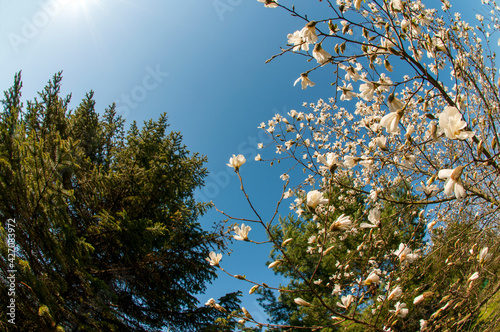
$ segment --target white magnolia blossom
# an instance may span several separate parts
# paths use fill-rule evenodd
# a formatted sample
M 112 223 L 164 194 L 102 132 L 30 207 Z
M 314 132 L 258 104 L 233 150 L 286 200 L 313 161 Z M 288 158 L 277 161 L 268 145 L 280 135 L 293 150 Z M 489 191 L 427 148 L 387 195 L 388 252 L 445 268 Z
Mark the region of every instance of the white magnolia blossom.
M 311 81 L 308 77 L 307 73 L 302 73 L 300 77 L 294 82 L 294 87 L 300 80 L 301 82 L 302 89 L 306 89 L 308 86 L 312 87 L 316 84 L 315 83 Z
M 344 156 L 344 163 L 343 163 L 346 167 L 351 168 L 355 167 L 359 159 L 356 157 L 355 157 L 348 155 L 349 156 Z
M 351 228 L 352 228 L 352 222 L 350 218 L 350 216 L 346 216 L 343 214 L 337 218 L 337 220 L 331 225 L 330 229 L 333 230 L 338 229 L 343 230 L 347 230 Z
M 222 258 L 222 254 L 221 253 L 217 254 L 213 251 L 209 253 L 209 257 L 205 259 L 210 263 L 211 266 L 219 266 L 219 264 Z
M 393 96 L 395 95 L 391 94 L 388 97 L 387 102 L 390 112 L 397 112 L 403 109 L 404 107 L 404 103 L 399 99 Z
M 386 128 L 386 131 L 391 134 L 398 134 L 399 130 L 398 125 L 401 118 L 401 116 L 400 112 L 391 112 L 387 114 L 380 120 L 380 125 Z
M 228 164 L 227 164 L 228 166 L 234 168 L 236 172 L 246 161 L 245 157 L 241 154 L 240 154 L 237 156 L 233 155 L 230 159 Z
M 419 187 L 414 188 L 419 191 L 421 191 L 427 196 L 431 197 L 435 195 L 439 190 L 438 186 L 433 184 L 430 185 L 426 185 L 422 180 Z
M 402 318 L 408 315 L 409 310 L 410 309 L 406 308 L 406 304 L 404 303 L 397 302 L 395 305 L 395 309 L 393 310 L 389 310 L 389 312 L 392 312 L 397 316 Z
M 352 295 L 349 294 L 349 295 L 341 297 L 341 303 L 339 302 L 336 303 L 338 307 L 346 309 L 348 309 L 351 304 L 356 298 Z
M 375 143 L 381 150 L 386 151 L 387 149 L 387 138 L 384 136 L 379 136 L 374 139 Z
M 473 137 L 475 134 L 471 131 L 466 131 L 462 129 L 468 126 L 466 122 L 462 120 L 462 116 L 456 107 L 445 107 L 443 112 L 439 114 L 439 125 L 449 139 L 455 139 L 464 140 Z
M 379 227 L 380 223 L 380 219 L 381 213 L 379 209 L 380 208 L 375 208 L 371 210 L 370 210 L 369 214 L 368 219 L 370 222 L 371 223 L 361 223 L 359 227 L 362 228 L 375 228 Z
M 305 51 L 309 51 L 309 43 L 305 41 L 305 39 L 301 36 L 301 32 L 297 29 L 293 34 L 289 34 L 287 35 L 288 41 L 289 44 L 294 45 L 293 50 L 293 51 L 297 52 L 301 50 Z
M 307 194 L 306 202 L 307 206 L 313 209 L 315 209 L 318 205 L 323 204 L 328 204 L 329 200 L 323 197 L 323 195 L 320 191 L 316 190 L 312 190 L 314 191 L 309 191 Z
M 393 252 L 394 255 L 398 257 L 401 263 L 405 262 L 412 263 L 419 258 L 419 254 L 415 253 L 405 245 L 406 244 L 401 243 L 398 249 Z
M 413 300 L 414 305 L 416 305 L 422 302 L 425 298 L 424 294 L 422 294 L 414 298 L 414 302 Z
M 468 279 L 468 280 L 466 281 L 471 282 L 479 278 L 479 274 L 478 272 L 474 272 Z
M 353 90 L 352 83 L 350 83 L 346 86 L 345 82 L 344 85 L 342 87 L 338 86 L 337 89 L 338 91 L 342 91 L 342 95 L 340 96 L 340 100 L 342 101 L 346 100 L 348 101 L 352 99 L 353 98 L 358 96 L 359 95 L 351 91 Z
M 237 225 L 234 226 L 234 232 L 237 234 L 233 235 L 233 237 L 235 240 L 244 241 L 248 241 L 248 234 L 251 229 L 251 227 L 249 226 L 245 226 L 244 222 L 241 226 L 241 228 Z
M 338 166 L 342 166 L 342 162 L 338 160 L 338 155 L 332 152 L 329 152 L 324 155 L 320 155 L 317 157 L 317 161 L 322 163 L 328 170 L 334 170 L 332 169 Z
M 305 27 L 299 32 L 299 36 L 304 39 L 306 43 L 312 44 L 316 43 L 318 39 L 315 26 L 316 26 L 316 21 L 312 21 L 307 23 Z
M 324 65 L 330 61 L 332 57 L 331 54 L 330 54 L 322 48 L 321 44 L 316 44 L 313 51 L 313 56 L 317 61 L 320 64 Z
M 420 319 L 420 331 L 422 331 L 426 329 L 427 327 L 427 321 L 423 319 Z
M 297 305 L 309 307 L 312 305 L 308 302 L 299 297 L 300 298 L 295 298 L 294 301 Z
M 264 3 L 266 8 L 274 8 L 278 7 L 278 5 L 277 0 L 258 0 L 258 2 Z
M 402 9 L 402 0 L 391 0 L 391 6 L 394 11 L 401 11 Z
M 343 64 L 339 64 L 339 68 L 340 68 L 346 71 L 345 79 L 346 81 L 350 81 L 351 80 L 355 82 L 359 79 L 361 79 L 361 77 L 358 73 L 362 68 L 360 64 L 358 62 L 355 69 L 353 66 L 346 66 Z
M 376 271 L 372 271 L 364 281 L 364 285 L 378 284 L 380 282 L 380 278 Z
M 268 268 L 273 268 L 282 264 L 283 262 L 281 260 L 278 260 L 274 261 L 268 265 Z
M 459 166 L 454 169 L 443 169 L 438 172 L 438 177 L 441 179 L 446 179 L 444 187 L 444 191 L 447 196 L 451 196 L 454 195 L 458 199 L 465 197 L 466 193 L 461 180 L 460 177 L 462 173 L 464 166 Z
M 403 292 L 401 287 L 400 286 L 396 286 L 389 294 L 387 298 L 389 300 L 397 300 L 401 297 Z
M 359 97 L 360 97 L 367 101 L 371 101 L 373 99 L 376 88 L 374 83 L 364 79 L 362 80 L 366 83 L 360 85 L 359 90 L 360 90 Z
M 480 252 L 478 258 L 478 259 L 481 265 L 487 262 L 492 258 L 492 254 L 488 252 L 488 247 L 484 247 Z

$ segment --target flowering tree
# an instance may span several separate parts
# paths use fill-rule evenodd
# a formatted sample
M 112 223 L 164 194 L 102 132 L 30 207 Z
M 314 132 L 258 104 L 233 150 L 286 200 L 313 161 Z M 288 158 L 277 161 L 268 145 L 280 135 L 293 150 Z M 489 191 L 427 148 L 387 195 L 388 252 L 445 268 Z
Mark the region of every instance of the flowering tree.
M 422 1 L 380 0 L 354 0 L 320 1 L 324 8 L 314 20 L 293 5 L 286 6 L 271 0 L 260 0 L 266 7 L 283 9 L 302 21 L 295 32 L 288 34 L 288 45 L 268 61 L 286 54 L 299 54 L 312 62 L 309 70 L 301 74 L 295 83 L 301 83 L 302 89 L 315 88 L 314 77 L 323 72 L 331 78 L 337 93 L 329 99 L 304 105 L 304 110 L 291 110 L 287 116 L 277 115 L 260 127 L 272 137 L 276 155 L 272 160 L 293 160 L 295 167 L 281 177 L 286 181 L 278 206 L 285 198 L 296 197 L 291 207 L 298 219 L 308 225 L 308 235 L 314 237 L 314 246 L 295 245 L 298 235 L 290 236 L 271 226 L 279 209 L 270 220 L 263 220 L 256 210 L 257 219 L 238 219 L 259 223 L 264 227 L 274 248 L 271 268 L 287 270 L 292 280 L 300 280 L 300 290 L 274 285 L 260 284 L 239 275 L 234 276 L 254 284 L 251 293 L 258 287 L 281 292 L 280 301 L 292 298 L 301 315 L 296 322 L 266 324 L 254 321 L 249 312 L 235 313 L 242 323 L 249 320 L 272 329 L 300 328 L 334 330 L 338 327 L 377 331 L 403 331 L 419 329 L 423 331 L 458 330 L 482 330 L 499 324 L 500 312 L 490 312 L 489 306 L 497 302 L 500 287 L 498 249 L 500 193 L 497 188 L 500 172 L 498 134 L 500 102 L 498 73 L 490 40 L 499 28 L 499 7 L 492 1 L 483 0 L 484 16 L 477 13 L 475 26 L 464 22 L 459 13 L 453 13 L 450 2 L 443 0 L 441 8 L 427 8 Z M 343 259 L 350 259 L 324 271 L 323 263 L 347 244 L 353 248 Z M 246 200 L 252 205 L 239 171 L 245 160 L 242 156 L 233 156 L 229 164 L 238 173 Z M 390 244 L 387 229 L 396 232 L 404 230 L 407 235 L 397 244 Z M 404 222 L 405 211 L 419 211 L 414 224 Z M 291 250 L 302 249 L 311 258 L 296 260 Z M 248 228 L 236 228 L 238 239 L 248 240 Z M 358 203 L 365 213 L 352 214 L 348 207 Z M 415 248 L 424 229 L 427 243 L 423 248 Z M 355 258 L 367 261 L 354 270 L 350 261 Z M 308 319 L 320 311 L 322 319 Z

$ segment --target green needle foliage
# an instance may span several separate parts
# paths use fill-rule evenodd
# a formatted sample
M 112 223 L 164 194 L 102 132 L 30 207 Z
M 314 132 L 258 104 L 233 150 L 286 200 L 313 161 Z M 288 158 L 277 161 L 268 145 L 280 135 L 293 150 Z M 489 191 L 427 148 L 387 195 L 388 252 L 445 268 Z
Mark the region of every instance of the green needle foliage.
M 179 132 L 169 132 L 165 113 L 156 121 L 148 121 L 141 130 L 134 122 L 126 132 L 124 122 L 117 114 L 113 105 L 100 115 L 96 112 L 93 91 L 89 93 L 74 110 L 69 110 L 70 96 L 60 97 L 62 73 L 56 74 L 36 99 L 24 106 L 21 102 L 21 73 L 15 76 L 14 85 L 6 92 L 0 119 L 0 223 L 0 286 L 1 326 L 9 331 L 158 331 L 164 329 L 179 331 L 210 331 L 230 329 L 213 327 L 213 322 L 219 318 L 223 321 L 224 314 L 199 304 L 196 295 L 204 292 L 206 283 L 216 277 L 214 270 L 205 260 L 211 248 L 221 248 L 224 242 L 215 234 L 202 230 L 197 220 L 208 208 L 208 204 L 195 202 L 193 195 L 195 189 L 203 185 L 207 171 L 204 165 L 206 158 L 186 150 Z M 15 326 L 7 321 L 6 311 L 10 263 L 15 264 Z M 15 220 L 15 240 L 16 258 L 9 262 L 6 224 L 9 219 Z M 230 311 L 237 308 L 237 294 L 229 294 L 218 301 Z

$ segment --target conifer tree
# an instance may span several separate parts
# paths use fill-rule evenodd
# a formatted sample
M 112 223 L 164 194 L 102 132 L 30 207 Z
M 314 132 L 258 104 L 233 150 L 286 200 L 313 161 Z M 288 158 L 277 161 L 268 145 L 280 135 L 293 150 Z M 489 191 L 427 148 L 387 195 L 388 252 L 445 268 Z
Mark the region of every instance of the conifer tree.
M 15 76 L 14 84 L 5 94 L 0 121 L 0 249 L 0 308 L 2 330 L 21 331 L 158 331 L 164 328 L 181 331 L 201 331 L 226 330 L 230 327 L 213 327 L 214 319 L 223 322 L 224 313 L 200 304 L 196 296 L 204 291 L 207 283 L 215 277 L 215 272 L 205 259 L 211 248 L 222 249 L 223 243 L 217 235 L 203 230 L 197 220 L 208 209 L 208 204 L 196 202 L 193 197 L 194 190 L 202 185 L 207 174 L 205 157 L 187 150 L 179 132 L 168 132 L 167 116 L 163 113 L 157 121 L 147 121 L 141 129 L 134 122 L 126 132 L 124 122 L 116 113 L 114 105 L 101 114 L 96 111 L 92 92 L 88 93 L 75 109 L 69 109 L 71 96 L 61 97 L 61 73 L 56 74 L 33 101 L 28 101 L 25 108 L 21 100 L 21 73 Z M 6 314 L 8 304 L 9 270 L 15 270 L 15 326 Z M 237 294 L 231 293 L 219 300 L 228 311 L 238 303 Z M 15 246 L 11 247 L 7 237 L 12 227 L 15 235 Z M 15 258 L 7 255 L 15 247 Z

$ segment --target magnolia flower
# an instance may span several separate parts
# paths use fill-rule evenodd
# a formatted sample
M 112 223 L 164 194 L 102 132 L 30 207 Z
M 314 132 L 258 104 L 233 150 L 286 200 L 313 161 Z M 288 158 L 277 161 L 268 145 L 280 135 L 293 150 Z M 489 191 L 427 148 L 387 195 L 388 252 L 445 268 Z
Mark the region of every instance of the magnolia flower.
M 380 45 L 383 49 L 387 50 L 392 47 L 393 47 L 397 46 L 389 39 L 382 37 L 381 40 L 381 45 Z M 384 52 L 377 52 L 380 53 L 386 53 Z
M 348 308 L 353 301 L 355 300 L 355 297 L 352 295 L 348 295 L 346 296 L 342 296 L 341 298 L 341 302 L 343 303 L 337 302 L 337 306 L 342 307 L 340 308 L 348 309 Z
M 447 196 L 452 196 L 454 192 L 454 196 L 458 199 L 465 197 L 466 193 L 461 181 L 460 177 L 462 173 L 464 166 L 459 166 L 454 169 L 443 169 L 438 172 L 438 177 L 441 179 L 446 179 L 444 187 L 444 191 Z
M 273 268 L 282 264 L 282 261 L 281 260 L 278 260 L 274 261 L 268 265 L 268 268 Z
M 307 307 L 311 306 L 311 304 L 301 298 L 296 298 L 295 297 L 294 302 L 297 304 L 301 306 L 307 306 Z
M 415 298 L 413 302 L 415 306 L 416 305 L 422 302 L 425 298 L 424 294 L 422 294 L 420 295 L 416 297 Z
M 364 285 L 367 285 L 376 284 L 380 282 L 380 278 L 376 272 L 374 271 L 372 271 L 368 276 L 364 282 Z
M 215 306 L 216 302 L 215 301 L 213 298 L 210 298 L 205 304 L 205 306 L 209 306 L 211 307 Z
M 376 89 L 374 83 L 373 83 L 369 81 L 365 81 L 365 83 L 360 85 L 359 90 L 360 88 L 360 92 L 359 97 L 360 97 L 367 101 L 371 101 L 373 98 L 375 90 Z
M 288 34 L 287 36 L 288 40 L 288 43 L 294 45 L 293 49 L 291 49 L 295 52 L 302 50 L 307 51 L 309 51 L 309 43 L 308 43 L 301 37 L 300 32 L 301 31 L 297 30 L 292 34 Z
M 368 169 L 371 169 L 374 163 L 373 159 L 369 158 L 365 156 L 362 156 L 362 158 L 359 162 L 359 164 Z
M 432 185 L 427 185 L 422 181 L 421 180 L 420 186 L 416 187 L 416 190 L 421 191 L 427 196 L 430 197 L 434 196 L 439 190 L 440 189 L 436 186 L 438 185 L 430 184 Z
M 402 158 L 402 161 L 405 166 L 410 167 L 414 165 L 417 159 L 416 160 L 416 156 L 408 154 L 404 154 Z
M 374 140 L 375 143 L 381 150 L 386 151 L 387 149 L 386 142 L 387 144 L 387 138 L 384 136 L 379 136 L 381 137 L 376 137 Z
M 469 277 L 467 281 L 470 282 L 475 280 L 479 278 L 479 274 L 480 273 L 476 272 L 474 273 Z
M 317 161 L 322 163 L 331 171 L 332 171 L 338 166 L 342 166 L 342 164 L 338 159 L 338 155 L 332 152 L 329 152 L 324 155 L 320 155 L 317 157 Z
M 350 66 L 346 66 L 342 64 L 338 64 L 340 68 L 345 70 L 346 72 L 345 79 L 348 81 L 352 80 L 351 79 L 355 82 L 362 77 L 356 72 L 360 69 L 355 69 L 354 67 Z
M 366 223 L 362 223 L 360 224 L 360 228 L 375 228 L 379 226 L 380 222 L 380 217 L 381 213 L 379 209 L 380 208 L 375 208 L 371 210 L 368 217 L 368 219 L 371 223 L 370 224 Z
M 357 10 L 359 10 L 360 9 L 362 0 L 354 0 L 354 5 L 356 9 Z
M 397 300 L 401 297 L 402 293 L 402 288 L 400 286 L 396 286 L 389 294 L 387 298 L 389 300 Z
M 305 27 L 299 32 L 299 36 L 304 39 L 306 43 L 314 44 L 316 43 L 318 38 L 316 33 L 316 29 L 315 26 L 317 22 L 313 21 L 307 23 Z
M 346 100 L 348 101 L 352 99 L 353 97 L 357 97 L 357 94 L 353 92 L 352 93 L 353 88 L 351 83 L 349 83 L 346 87 L 345 82 L 343 87 L 338 86 L 337 89 L 338 91 L 342 91 L 342 95 L 340 96 L 340 100 L 342 101 Z
M 359 160 L 358 158 L 351 156 L 350 157 L 349 155 L 344 157 L 344 165 L 349 168 L 353 168 Z
M 395 310 L 389 310 L 389 312 L 392 312 L 399 317 L 403 318 L 404 317 L 408 314 L 409 310 L 410 309 L 406 308 L 406 304 L 404 303 L 397 302 L 395 305 Z
M 302 89 L 306 89 L 308 85 L 309 86 L 313 87 L 316 84 L 310 80 L 307 73 L 302 73 L 300 77 L 294 82 L 294 87 L 299 81 L 303 81 L 301 83 Z
M 473 137 L 475 134 L 471 131 L 465 131 L 461 130 L 468 126 L 466 122 L 462 120 L 462 116 L 456 107 L 447 106 L 442 113 L 439 114 L 439 124 L 442 129 L 447 137 L 451 139 L 457 139 L 464 140 Z
M 491 253 L 488 253 L 488 247 L 485 247 L 480 251 L 479 256 L 479 261 L 481 265 L 482 265 L 491 259 L 492 255 Z
M 380 125 L 386 128 L 386 131 L 391 134 L 395 134 L 399 133 L 399 130 L 398 125 L 402 115 L 402 111 L 398 111 L 396 112 L 392 112 L 385 115 L 380 121 Z
M 396 112 L 404 108 L 404 103 L 399 99 L 395 97 L 394 98 L 394 94 L 390 94 L 387 99 L 387 104 L 389 108 L 390 112 Z
M 430 231 L 434 228 L 433 227 L 437 224 L 437 220 L 434 220 L 427 225 L 427 230 Z
M 401 11 L 402 9 L 402 0 L 391 0 L 391 7 L 392 7 L 394 11 Z
M 241 167 L 246 161 L 245 157 L 241 154 L 240 153 L 237 157 L 233 154 L 232 158 L 230 158 L 229 162 L 227 165 L 235 169 L 235 171 L 238 171 L 239 167 Z
M 241 230 L 240 227 L 238 225 L 234 226 L 234 230 L 236 234 L 237 235 L 233 235 L 233 238 L 236 240 L 244 241 L 248 241 L 248 234 L 251 229 L 251 227 L 249 226 L 245 226 L 245 224 L 242 224 L 241 226 Z
M 316 44 L 313 51 L 313 56 L 317 61 L 320 64 L 324 65 L 329 62 L 332 57 L 329 53 L 322 48 L 321 44 Z
M 317 190 L 312 190 L 314 191 L 309 191 L 307 194 L 307 206 L 313 209 L 315 209 L 318 205 L 323 204 L 328 204 L 329 200 L 325 198 L 323 198 L 323 194 Z
M 258 2 L 264 3 L 266 8 L 274 8 L 278 7 L 278 4 L 276 0 L 258 0 Z
M 418 259 L 419 255 L 415 253 L 404 244 L 402 242 L 399 246 L 398 250 L 394 250 L 393 254 L 399 257 L 401 263 L 405 262 L 412 263 L 417 259 Z
M 422 331 L 426 329 L 427 327 L 427 321 L 423 319 L 420 319 L 420 331 Z
M 340 229 L 342 230 L 346 230 L 352 227 L 352 221 L 351 221 L 349 216 L 345 216 L 343 213 L 342 215 L 338 217 L 336 221 L 331 225 L 330 230 Z
M 219 266 L 219 264 L 222 258 L 222 254 L 221 253 L 217 254 L 213 251 L 209 253 L 209 258 L 206 258 L 206 259 L 210 264 L 212 266 Z

